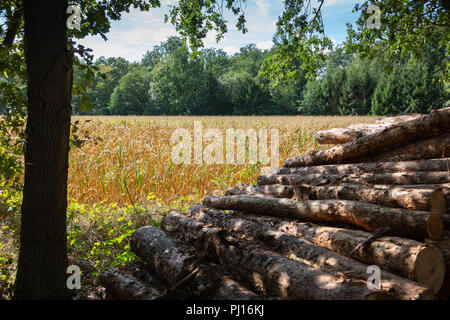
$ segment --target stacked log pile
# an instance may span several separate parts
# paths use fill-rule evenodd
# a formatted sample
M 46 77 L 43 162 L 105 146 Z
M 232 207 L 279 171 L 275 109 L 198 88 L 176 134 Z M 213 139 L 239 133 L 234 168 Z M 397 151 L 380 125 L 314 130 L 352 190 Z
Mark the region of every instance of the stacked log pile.
M 444 108 L 427 115 L 408 115 L 377 120 L 375 125 L 361 125 L 318 133 L 318 141 L 336 146 L 284 161 L 283 167 L 276 169 L 269 175 L 259 175 L 256 185 L 238 184 L 221 197 L 209 196 L 183 214 L 173 210 L 165 215 L 159 228 L 149 226 L 138 229 L 131 239 L 131 250 L 141 259 L 124 270 L 110 268 L 102 273 L 100 279 L 112 298 L 129 299 L 312 299 L 395 299 L 410 300 L 444 298 L 450 298 L 450 157 L 450 108 Z M 368 286 L 368 267 L 374 265 L 380 268 L 379 287 Z

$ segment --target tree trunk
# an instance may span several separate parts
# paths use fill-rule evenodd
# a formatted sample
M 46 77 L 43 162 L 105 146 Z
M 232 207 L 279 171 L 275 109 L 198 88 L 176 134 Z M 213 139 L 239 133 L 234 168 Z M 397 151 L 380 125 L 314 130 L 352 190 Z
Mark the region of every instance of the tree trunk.
M 416 119 L 424 115 L 416 114 L 414 115 L 405 115 L 401 116 L 378 119 L 375 124 L 359 124 L 351 125 L 347 128 L 331 128 L 333 129 L 319 131 L 316 135 L 316 139 L 318 143 L 323 144 L 341 144 L 349 142 L 357 139 L 361 137 L 366 136 L 404 122 Z
M 450 133 L 446 133 L 444 134 L 428 138 L 394 148 L 389 148 L 389 149 L 370 156 L 360 157 L 362 158 L 356 159 L 361 162 L 386 161 L 402 161 L 437 158 L 442 158 L 450 156 Z
M 343 184 L 336 186 L 311 186 L 305 185 L 295 186 L 293 200 L 325 200 L 329 199 L 344 200 L 350 200 L 359 201 L 376 204 L 383 206 L 397 208 L 402 208 L 420 211 L 428 211 L 442 216 L 446 211 L 446 200 L 443 192 L 438 190 L 430 189 L 410 189 L 398 188 L 386 189 L 369 187 L 369 186 L 349 184 Z
M 434 247 L 409 239 L 387 236 L 379 238 L 370 244 L 365 250 L 362 248 L 356 251 L 351 255 L 352 251 L 356 246 L 369 238 L 371 234 L 367 232 L 356 230 L 323 226 L 291 220 L 285 220 L 275 217 L 248 215 L 245 217 L 252 221 L 265 224 L 273 228 L 294 236 L 301 238 L 338 253 L 342 255 L 356 259 L 368 265 L 377 265 L 381 268 L 393 273 L 418 282 L 423 284 L 427 287 L 432 289 L 436 292 L 442 284 L 443 279 L 443 275 L 445 271 L 441 252 Z
M 446 271 L 444 282 L 439 293 L 442 296 L 447 299 L 450 299 L 450 231 L 446 233 L 446 236 L 441 239 L 436 241 L 428 240 L 428 238 L 426 242 L 431 244 L 441 250 L 442 254 L 444 258 Z
M 163 293 L 150 286 L 147 285 L 130 274 L 119 270 L 115 268 L 108 268 L 100 273 L 99 282 L 106 289 L 110 299 L 129 300 L 157 300 Z
M 388 208 L 362 202 L 343 200 L 327 200 L 305 201 L 301 202 L 289 199 L 268 198 L 247 196 L 235 196 L 213 197 L 209 196 L 203 200 L 203 204 L 209 207 L 222 210 L 231 210 L 296 219 L 327 222 L 340 222 L 349 223 L 363 228 L 369 231 L 373 231 L 381 227 L 387 226 L 391 229 L 390 234 L 422 240 L 427 236 L 432 239 L 437 239 L 442 235 L 443 229 L 442 219 L 437 215 L 426 212 L 392 208 Z
M 323 185 L 343 183 L 356 184 L 383 185 L 403 185 L 426 184 L 444 184 L 450 182 L 450 172 L 439 171 L 437 172 L 406 172 L 388 173 L 372 174 L 368 173 L 362 174 L 313 174 L 305 175 L 297 174 L 275 175 L 262 175 L 258 176 L 257 181 L 258 185 L 272 185 L 276 184 L 287 185 L 301 185 L 305 184 L 312 185 Z
M 389 189 L 395 187 L 395 188 L 410 189 L 432 189 L 441 191 L 444 195 L 446 200 L 446 205 L 447 209 L 445 213 L 450 214 L 450 184 L 444 183 L 446 184 L 435 184 L 405 185 L 398 185 L 394 186 L 390 185 L 374 185 L 372 186 L 376 188 L 380 188 Z
M 361 130 L 345 128 L 333 128 L 331 129 L 318 131 L 316 135 L 316 139 L 319 144 L 341 144 L 346 143 L 371 134 L 375 131 L 371 130 Z
M 359 279 L 351 278 L 342 281 L 341 277 L 330 272 L 319 269 L 308 261 L 299 259 L 295 261 L 274 252 L 268 250 L 264 247 L 249 241 L 234 238 L 225 231 L 211 227 L 198 228 L 201 224 L 190 218 L 180 215 L 178 224 L 166 223 L 164 227 L 170 229 L 170 233 L 200 249 L 207 247 L 209 254 L 213 256 L 219 261 L 223 263 L 223 267 L 237 276 L 250 282 L 255 291 L 263 295 L 271 297 L 275 296 L 284 299 L 350 300 L 381 299 L 392 299 L 394 295 L 378 290 L 373 291 L 367 288 L 366 282 Z
M 25 49 L 28 77 L 28 111 L 25 146 L 25 171 L 21 223 L 20 250 L 16 282 L 15 299 L 58 299 L 67 297 L 66 277 L 67 257 L 66 219 L 69 140 L 71 110 L 72 66 L 71 56 L 67 54 L 66 21 L 67 0 L 53 1 L 24 0 L 25 28 Z
M 133 235 L 130 242 L 131 250 L 145 261 L 149 267 L 159 278 L 164 279 L 169 286 L 175 286 L 182 278 L 195 269 L 194 263 L 195 259 L 194 255 L 182 251 L 179 245 L 175 244 L 172 239 L 167 236 L 164 231 L 155 227 L 149 226 L 138 229 Z
M 253 195 L 266 196 L 278 198 L 291 198 L 293 194 L 293 190 L 292 186 L 275 185 L 255 186 L 240 183 L 242 184 L 236 184 L 235 189 L 230 189 L 226 191 L 226 195 Z
M 324 150 L 318 151 L 302 156 L 284 161 L 283 166 L 288 167 L 309 166 L 316 165 L 341 163 L 348 162 L 363 157 L 374 155 L 387 148 L 410 143 L 418 139 L 425 138 L 446 133 L 450 130 L 450 107 L 438 110 L 434 110 L 430 114 L 411 121 L 406 122 L 358 139 L 353 141 Z
M 361 163 L 348 164 L 315 166 L 288 168 L 284 167 L 273 170 L 273 174 L 301 174 L 305 175 L 310 174 L 339 174 L 384 173 L 430 171 L 445 171 L 450 172 L 450 158 L 443 159 L 429 159 L 413 161 L 395 162 L 383 162 Z
M 254 242 L 261 241 L 269 247 L 286 256 L 294 255 L 296 257 L 313 262 L 317 267 L 335 273 L 340 273 L 345 274 L 351 270 L 351 277 L 367 280 L 367 265 L 336 253 L 324 247 L 296 237 L 267 226 L 267 224 L 257 223 L 244 219 L 234 217 L 221 211 L 216 210 L 201 206 L 193 206 L 188 212 L 189 217 L 205 224 L 228 230 Z M 397 296 L 398 298 L 407 300 L 414 299 L 431 299 L 434 295 L 428 288 L 385 271 L 381 271 L 381 283 L 382 290 L 390 292 Z M 165 216 L 163 224 L 182 225 L 185 216 L 172 212 Z M 444 277 L 444 270 L 441 270 L 440 279 L 435 279 L 441 283 Z M 440 255 L 441 261 L 443 267 L 443 261 Z

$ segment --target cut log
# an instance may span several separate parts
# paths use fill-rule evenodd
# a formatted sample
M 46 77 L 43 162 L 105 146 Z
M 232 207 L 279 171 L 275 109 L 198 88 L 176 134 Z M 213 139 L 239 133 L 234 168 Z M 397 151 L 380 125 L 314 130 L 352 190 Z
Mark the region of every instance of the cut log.
M 364 263 L 370 265 L 377 265 L 381 268 L 390 272 L 421 283 L 437 292 L 442 285 L 445 271 L 443 258 L 441 252 L 434 247 L 409 239 L 396 237 L 386 236 L 375 240 L 366 250 L 360 250 L 355 252 L 351 257 Z M 251 215 L 245 215 L 246 219 L 270 226 L 276 229 L 286 233 L 306 240 L 348 257 L 354 248 L 369 237 L 370 233 L 358 230 L 330 227 L 291 220 L 286 220 L 274 217 Z
M 226 191 L 225 195 L 253 195 L 266 196 L 278 198 L 291 198 L 293 194 L 293 189 L 291 186 L 277 185 L 254 186 L 246 184 L 236 184 L 235 189 L 230 189 Z
M 448 133 L 450 129 L 450 107 L 445 109 L 435 110 L 428 115 L 419 118 L 415 120 L 408 121 L 353 141 L 324 150 L 318 151 L 302 156 L 284 161 L 283 166 L 288 167 L 310 166 L 315 165 L 343 163 L 351 160 L 369 156 L 376 154 L 386 148 L 410 143 L 419 139 L 423 139 L 441 134 Z
M 442 184 L 450 182 L 450 172 L 444 171 L 439 171 L 437 172 L 409 172 L 387 173 L 372 174 L 368 173 L 362 174 L 313 174 L 303 175 L 299 174 L 273 175 L 259 175 L 257 181 L 258 185 L 271 185 L 275 184 L 288 185 L 302 185 L 306 184 L 311 185 L 322 185 L 346 183 L 355 184 L 364 184 L 373 185 L 378 184 L 403 185 L 426 184 Z
M 285 168 L 281 168 L 273 170 L 273 174 L 300 174 L 304 175 L 313 174 L 339 174 L 384 173 L 430 171 L 450 171 L 450 158 L 443 159 L 432 159 L 398 162 L 382 162 L 362 163 L 335 165 L 313 166 L 307 167 Z
M 237 237 L 241 236 L 251 241 L 260 241 L 285 256 L 295 255 L 295 257 L 313 262 L 318 267 L 336 273 L 343 273 L 344 275 L 351 269 L 351 276 L 360 279 L 367 280 L 367 265 L 331 251 L 324 247 L 293 236 L 270 227 L 265 224 L 256 223 L 248 220 L 234 217 L 221 211 L 201 206 L 194 205 L 188 211 L 188 216 L 207 225 L 212 225 L 232 232 Z M 383 290 L 392 293 L 400 299 L 432 299 L 434 294 L 429 290 L 429 288 L 412 281 L 410 281 L 388 272 L 382 271 L 380 283 Z M 182 224 L 185 217 L 178 214 L 173 213 L 166 215 L 164 223 L 173 225 Z M 443 276 L 442 272 L 440 282 L 442 284 Z
M 186 274 L 193 271 L 195 258 L 194 256 L 180 251 L 180 246 L 176 244 L 161 230 L 155 227 L 148 226 L 138 229 L 131 238 L 130 245 L 133 252 L 145 261 L 152 271 L 160 278 L 165 280 L 169 286 L 173 286 L 179 282 Z
M 140 257 L 147 263 L 148 267 L 170 286 L 159 299 L 185 299 L 189 297 L 203 298 L 210 297 L 217 299 L 257 299 L 256 294 L 244 288 L 236 282 L 232 282 L 230 276 L 226 274 L 220 266 L 212 263 L 199 263 L 203 258 L 202 256 L 194 258 L 191 254 L 199 251 L 191 247 L 177 243 L 172 239 L 162 230 L 151 226 L 139 228 L 133 235 L 131 241 L 131 245 L 132 251 Z
M 386 124 L 391 123 L 400 123 L 412 120 L 417 119 L 425 115 L 426 114 L 403 114 L 401 115 L 394 116 L 390 117 L 383 117 L 379 118 L 374 122 L 377 123 L 382 123 Z
M 318 131 L 316 135 L 316 139 L 319 144 L 341 144 L 355 140 L 364 136 L 370 135 L 370 134 L 374 133 L 374 130 L 362 130 L 346 128 L 333 128 L 331 129 Z
M 108 268 L 100 273 L 99 280 L 100 284 L 106 289 L 110 299 L 127 300 L 155 300 L 161 297 L 163 293 L 152 287 L 148 286 L 130 274 L 115 268 Z
M 427 240 L 427 243 L 429 243 L 438 248 L 442 253 L 444 258 L 446 270 L 446 275 L 444 281 L 444 282 L 439 293 L 441 296 L 447 299 L 450 299 L 450 232 L 448 232 L 445 238 L 435 241 L 431 240 Z
M 262 246 L 246 240 L 233 238 L 224 231 L 216 228 L 206 227 L 199 229 L 196 224 L 188 221 L 193 219 L 180 215 L 180 223 L 170 226 L 171 234 L 175 233 L 180 239 L 185 237 L 184 241 L 192 241 L 194 238 L 198 240 L 191 243 L 199 248 L 208 247 L 208 252 L 218 260 L 224 262 L 223 266 L 241 278 L 248 280 L 256 292 L 271 297 L 279 297 L 283 299 L 314 300 L 369 300 L 394 299 L 393 295 L 380 290 L 372 290 L 367 288 L 366 281 L 353 278 L 342 278 L 330 272 L 315 267 L 305 260 L 294 261 L 277 253 L 273 252 Z
M 382 206 L 415 210 L 422 211 L 428 211 L 442 216 L 446 211 L 446 200 L 443 192 L 439 190 L 429 189 L 414 189 L 394 188 L 390 189 L 376 188 L 362 185 L 346 184 L 342 184 L 337 186 L 314 186 L 302 185 L 294 187 L 294 193 L 292 198 L 295 200 L 324 200 L 328 199 L 345 200 L 351 200 L 377 204 Z
M 376 154 L 356 159 L 360 162 L 387 161 L 402 161 L 437 158 L 444 158 L 450 156 L 450 133 L 444 134 L 424 139 L 394 148 L 389 148 Z
M 369 231 L 373 231 L 381 227 L 386 226 L 391 227 L 392 235 L 408 237 L 421 240 L 428 236 L 430 239 L 439 239 L 443 231 L 443 224 L 440 216 L 427 212 L 393 208 L 389 208 L 367 203 L 347 200 L 333 200 L 299 201 L 288 199 L 268 198 L 249 196 L 235 196 L 213 197 L 209 196 L 203 200 L 203 204 L 209 207 L 222 210 L 231 210 L 289 218 L 304 220 L 324 222 L 343 222 L 355 225 L 363 228 Z
M 446 209 L 447 207 L 446 213 L 450 215 L 450 184 L 429 184 L 427 185 L 398 185 L 394 186 L 390 185 L 372 185 L 376 188 L 380 188 L 389 189 L 395 187 L 395 188 L 410 189 L 432 189 L 442 191 L 446 200 Z
M 359 124 L 351 125 L 347 128 L 334 128 L 332 129 L 319 131 L 316 136 L 317 142 L 321 144 L 340 144 L 352 141 L 364 136 L 366 136 L 382 130 L 407 121 L 414 120 L 424 115 L 409 115 L 379 119 L 373 124 Z

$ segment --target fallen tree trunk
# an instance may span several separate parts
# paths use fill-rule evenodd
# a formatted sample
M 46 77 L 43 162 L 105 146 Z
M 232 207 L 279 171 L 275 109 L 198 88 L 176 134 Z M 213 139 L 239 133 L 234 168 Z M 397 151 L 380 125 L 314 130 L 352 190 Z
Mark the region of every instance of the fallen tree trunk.
M 155 227 L 149 226 L 138 229 L 131 238 L 130 245 L 133 252 L 144 260 L 153 272 L 160 278 L 165 280 L 169 286 L 173 286 L 179 282 L 187 273 L 193 271 L 195 258 L 193 255 L 180 251 L 180 246 L 176 244 L 161 230 Z
M 106 289 L 107 293 L 111 299 L 126 300 L 155 300 L 161 297 L 164 293 L 152 287 L 147 285 L 128 273 L 115 268 L 108 268 L 101 272 L 99 278 L 100 284 Z
M 396 237 L 386 236 L 377 239 L 368 246 L 366 250 L 357 250 L 351 257 L 368 265 L 377 265 L 381 268 L 390 272 L 421 283 L 435 292 L 442 286 L 445 269 L 443 259 L 441 252 L 434 247 L 409 239 Z M 349 257 L 353 249 L 360 243 L 367 240 L 371 234 L 367 232 L 356 230 L 323 226 L 319 225 L 291 220 L 285 220 L 274 217 L 250 215 L 246 215 L 246 219 L 259 223 L 264 224 L 293 236 L 301 238 L 338 253 L 345 256 Z
M 404 122 L 416 119 L 424 115 L 416 114 L 418 115 L 409 115 L 385 118 L 376 120 L 376 123 L 370 124 L 357 124 L 351 125 L 347 128 L 334 128 L 327 130 L 323 130 L 319 131 L 316 135 L 316 139 L 318 143 L 323 144 L 340 144 L 352 141 L 364 136 L 366 136 Z
M 374 133 L 374 130 L 362 130 L 346 128 L 333 128 L 331 129 L 318 131 L 316 135 L 316 139 L 319 144 L 341 144 L 355 140 L 364 136 L 370 135 L 370 134 Z
M 304 175 L 313 174 L 340 174 L 383 173 L 406 172 L 445 171 L 450 172 L 450 161 L 449 157 L 444 159 L 429 159 L 412 161 L 396 162 L 383 162 L 361 163 L 334 165 L 313 166 L 307 167 L 283 168 L 275 169 L 272 174 L 300 174 Z
M 284 161 L 283 167 L 294 167 L 341 163 L 352 160 L 373 155 L 381 151 L 386 148 L 410 143 L 416 140 L 446 133 L 450 130 L 450 107 L 445 109 L 435 110 L 428 115 L 419 118 L 415 120 L 408 121 L 353 141 L 324 150 L 318 151 L 302 156 Z
M 234 238 L 225 231 L 210 227 L 198 228 L 199 223 L 188 217 L 180 215 L 180 219 L 177 224 L 169 224 L 166 219 L 165 228 L 169 228 L 171 233 L 182 239 L 199 248 L 208 247 L 208 252 L 218 260 L 224 262 L 223 266 L 243 279 L 247 279 L 256 291 L 266 296 L 274 296 L 286 299 L 313 300 L 366 300 L 393 299 L 393 295 L 380 290 L 371 290 L 367 288 L 366 282 L 359 279 L 351 278 L 344 279 L 332 273 L 315 267 L 308 261 L 299 259 L 295 261 L 278 254 L 252 242 Z
M 293 188 L 290 186 L 279 185 L 275 185 L 255 186 L 241 183 L 236 185 L 234 189 L 230 189 L 226 191 L 225 195 L 256 195 L 273 197 L 280 198 L 291 198 L 293 194 Z
M 447 207 L 446 213 L 450 215 L 450 184 L 445 183 L 443 184 L 439 184 L 417 185 L 394 185 L 396 186 L 390 185 L 373 185 L 373 187 L 378 188 L 388 189 L 392 188 L 411 189 L 430 189 L 442 191 L 446 200 L 446 209 Z
M 446 273 L 445 278 L 443 284 L 439 293 L 442 296 L 447 299 L 450 299 L 450 232 L 447 232 L 447 234 L 443 239 L 435 241 L 431 240 L 427 240 L 427 243 L 429 243 L 438 248 L 442 253 L 444 258 L 446 270 Z
M 446 211 L 446 200 L 443 192 L 438 190 L 430 189 L 413 189 L 395 188 L 389 189 L 377 188 L 361 185 L 345 184 L 334 186 L 318 186 L 300 185 L 294 187 L 293 200 L 324 200 L 328 199 L 360 201 L 370 203 L 377 204 L 382 206 L 422 211 L 428 211 L 442 216 Z
M 403 185 L 426 184 L 442 184 L 450 182 L 450 172 L 444 171 L 440 171 L 438 172 L 409 172 L 387 173 L 372 174 L 368 173 L 362 174 L 310 174 L 306 175 L 298 174 L 293 174 L 279 175 L 275 174 L 269 175 L 262 175 L 258 176 L 257 181 L 258 185 L 271 185 L 275 184 L 288 185 L 301 185 L 305 184 L 312 185 L 322 185 L 346 183 L 355 184 L 384 185 Z
M 257 299 L 256 294 L 246 289 L 227 275 L 222 268 L 215 264 L 202 261 L 205 253 L 201 253 L 200 256 L 194 257 L 195 252 L 198 256 L 198 251 L 192 247 L 176 243 L 162 230 L 151 226 L 139 228 L 133 235 L 131 241 L 131 245 L 132 251 L 145 261 L 150 269 L 157 274 L 159 278 L 164 280 L 170 286 L 159 299 L 185 299 L 191 296 L 199 298 L 213 297 L 215 299 Z
M 368 276 L 367 271 L 367 265 L 331 251 L 324 247 L 293 236 L 270 227 L 265 224 L 255 222 L 244 219 L 234 217 L 221 211 L 197 205 L 190 208 L 187 214 L 189 217 L 205 224 L 225 229 L 242 236 L 251 241 L 261 241 L 285 256 L 293 255 L 297 258 L 299 258 L 313 262 L 318 267 L 336 273 L 336 272 L 345 274 L 351 271 L 351 276 L 360 279 L 367 280 Z M 426 287 L 415 282 L 410 281 L 388 272 L 382 271 L 380 279 L 382 290 L 392 293 L 400 299 L 429 299 L 433 297 L 433 293 Z M 165 216 L 163 223 L 165 225 L 182 225 L 185 217 L 172 212 Z M 440 279 L 435 279 L 442 285 L 443 275 L 443 271 Z
M 305 201 L 301 202 L 289 199 L 268 198 L 249 196 L 225 196 L 223 197 L 207 197 L 203 200 L 203 204 L 209 207 L 222 210 L 231 210 L 289 218 L 313 221 L 332 222 L 343 222 L 352 224 L 363 228 L 369 231 L 373 231 L 381 227 L 386 226 L 390 228 L 392 235 L 402 236 L 421 240 L 427 236 L 432 239 L 439 239 L 443 231 L 443 224 L 440 216 L 426 212 L 394 208 L 388 208 L 372 204 L 361 202 L 345 200 L 327 200 Z
M 386 124 L 393 123 L 400 123 L 412 120 L 417 119 L 425 115 L 426 114 L 402 114 L 404 115 L 400 115 L 389 117 L 383 117 L 379 118 L 374 122 L 377 123 L 382 123 Z
M 435 136 L 404 145 L 399 146 L 368 156 L 362 157 L 355 160 L 362 162 L 385 161 L 402 161 L 437 158 L 444 158 L 450 156 L 450 133 L 446 133 L 441 135 Z

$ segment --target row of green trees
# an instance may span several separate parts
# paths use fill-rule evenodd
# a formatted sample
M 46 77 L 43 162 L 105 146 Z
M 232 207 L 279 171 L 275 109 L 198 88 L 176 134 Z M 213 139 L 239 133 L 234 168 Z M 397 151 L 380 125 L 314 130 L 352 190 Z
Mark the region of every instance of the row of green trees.
M 76 68 L 75 82 L 89 89 L 73 96 L 74 113 L 125 115 L 283 115 L 301 114 L 310 115 L 364 115 L 368 114 L 385 115 L 407 112 L 425 113 L 442 105 L 448 97 L 439 69 L 446 52 L 438 46 L 427 48 L 421 58 L 400 59 L 394 64 L 386 64 L 380 55 L 367 61 L 349 53 L 342 47 L 336 48 L 327 55 L 326 63 L 319 71 L 316 79 L 307 83 L 304 72 L 300 71 L 295 79 L 276 83 L 267 77 L 262 67 L 264 61 L 274 53 L 276 46 L 270 50 L 261 50 L 252 44 L 241 48 L 239 52 L 231 56 L 219 49 L 204 49 L 193 57 L 178 37 L 172 37 L 145 54 L 140 62 L 131 63 L 122 58 L 100 58 L 93 63 L 97 71 L 90 78 L 85 75 L 92 69 Z

